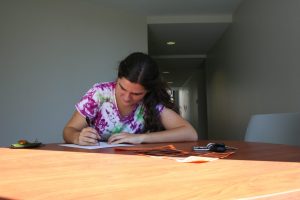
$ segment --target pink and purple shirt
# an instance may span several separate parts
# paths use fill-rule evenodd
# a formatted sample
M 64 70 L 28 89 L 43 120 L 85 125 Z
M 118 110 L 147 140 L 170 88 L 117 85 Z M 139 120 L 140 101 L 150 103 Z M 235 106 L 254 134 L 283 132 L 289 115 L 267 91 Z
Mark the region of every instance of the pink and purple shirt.
M 116 82 L 104 82 L 102 83 L 97 83 L 90 89 L 87 92 L 82 98 L 75 106 L 78 112 L 85 117 L 89 117 L 93 121 L 95 129 L 97 130 L 99 134 L 113 134 L 122 132 L 133 133 L 142 133 L 144 126 L 144 115 L 145 109 L 141 101 L 128 116 L 122 117 L 119 111 L 117 106 L 115 94 Z M 158 105 L 157 108 L 160 114 L 163 109 L 163 105 Z

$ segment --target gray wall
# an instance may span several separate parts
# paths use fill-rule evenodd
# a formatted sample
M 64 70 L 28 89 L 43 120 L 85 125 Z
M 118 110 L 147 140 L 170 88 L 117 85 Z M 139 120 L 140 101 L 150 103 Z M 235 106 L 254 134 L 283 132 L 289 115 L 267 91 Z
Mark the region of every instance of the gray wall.
M 198 139 L 207 139 L 207 131 L 206 106 L 206 102 L 205 79 L 205 70 L 199 66 L 199 69 L 193 70 L 192 74 L 182 86 L 178 90 L 179 95 L 178 96 L 180 112 L 183 117 L 191 123 L 196 130 L 198 134 Z
M 259 113 L 296 112 L 300 112 L 300 11 L 300 0 L 245 0 L 238 9 L 234 16 L 234 22 L 226 32 L 222 38 L 208 55 L 207 75 L 208 95 L 208 129 L 209 138 L 214 139 L 243 139 L 246 128 L 251 115 Z
M 0 106 L 0 131 L 0 145 L 6 146 L 22 138 L 29 140 L 37 139 L 44 143 L 57 142 L 62 142 L 62 129 L 74 110 L 74 105 L 89 87 L 96 82 L 114 80 L 118 62 L 133 51 L 147 51 L 147 33 L 146 16 L 135 16 L 131 14 L 105 8 L 97 4 L 92 4 L 84 0 L 62 0 L 58 1 L 48 0 L 39 1 L 35 0 L 0 0 L 0 89 L 1 93 Z

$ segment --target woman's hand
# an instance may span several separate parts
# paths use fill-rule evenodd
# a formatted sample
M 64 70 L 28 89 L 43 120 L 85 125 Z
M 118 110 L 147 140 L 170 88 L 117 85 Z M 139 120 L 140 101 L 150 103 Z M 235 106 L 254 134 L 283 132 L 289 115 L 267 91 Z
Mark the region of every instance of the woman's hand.
M 83 128 L 78 137 L 78 142 L 76 142 L 80 145 L 96 145 L 100 139 L 101 139 L 99 135 L 95 129 L 90 127 L 86 127 L 88 128 Z
M 144 134 L 132 134 L 124 132 L 118 134 L 114 134 L 108 139 L 108 143 L 111 144 L 130 143 L 131 144 L 139 144 L 143 142 L 143 140 Z

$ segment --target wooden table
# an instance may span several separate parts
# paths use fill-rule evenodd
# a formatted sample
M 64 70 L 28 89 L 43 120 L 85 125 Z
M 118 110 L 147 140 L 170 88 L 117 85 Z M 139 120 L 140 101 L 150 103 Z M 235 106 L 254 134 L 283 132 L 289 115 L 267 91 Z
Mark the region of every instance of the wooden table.
M 0 199 L 52 199 L 94 199 L 115 200 L 131 199 L 142 200 L 153 199 L 157 200 L 166 199 L 174 200 L 203 199 L 300 199 L 300 148 L 291 146 L 235 141 L 222 141 L 229 145 L 239 148 L 234 154 L 226 158 L 206 163 L 197 164 L 193 163 L 180 163 L 173 160 L 156 158 L 147 156 L 133 155 L 126 152 L 116 151 L 112 148 L 108 149 L 86 150 L 59 146 L 55 144 L 48 144 L 42 147 L 34 149 L 18 149 L 0 148 Z M 202 141 L 187 143 L 174 143 L 177 149 L 191 151 L 193 145 L 204 145 L 212 141 Z M 144 144 L 136 147 L 162 146 L 167 144 Z

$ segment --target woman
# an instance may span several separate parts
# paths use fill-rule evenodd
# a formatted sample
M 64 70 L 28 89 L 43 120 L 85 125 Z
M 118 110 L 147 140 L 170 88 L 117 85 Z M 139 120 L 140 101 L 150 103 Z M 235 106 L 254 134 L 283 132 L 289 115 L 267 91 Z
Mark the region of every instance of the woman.
M 158 67 L 154 60 L 149 56 L 143 53 L 137 52 L 130 55 L 120 63 L 118 71 L 118 79 L 113 82 L 107 82 L 95 84 L 82 98 L 76 105 L 76 110 L 63 131 L 64 142 L 82 145 L 93 145 L 97 144 L 99 140 L 106 140 L 110 143 L 130 143 L 134 144 L 145 143 L 172 142 L 185 141 L 196 141 L 198 137 L 194 128 L 185 120 L 175 112 L 175 107 L 167 91 L 167 87 L 161 79 Z

